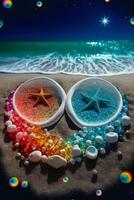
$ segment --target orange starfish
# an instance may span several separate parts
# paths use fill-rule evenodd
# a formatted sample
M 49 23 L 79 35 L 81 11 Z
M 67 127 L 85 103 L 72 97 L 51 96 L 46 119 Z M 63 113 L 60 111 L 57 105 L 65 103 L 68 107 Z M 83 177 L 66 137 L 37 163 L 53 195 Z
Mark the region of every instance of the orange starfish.
M 46 103 L 49 108 L 50 106 L 50 105 L 46 98 L 47 97 L 51 96 L 53 95 L 49 93 L 45 93 L 42 88 L 41 88 L 39 93 L 30 93 L 30 95 L 35 96 L 37 96 L 37 99 L 34 105 L 33 104 L 33 108 L 40 100 L 43 100 L 45 103 L 45 105 Z

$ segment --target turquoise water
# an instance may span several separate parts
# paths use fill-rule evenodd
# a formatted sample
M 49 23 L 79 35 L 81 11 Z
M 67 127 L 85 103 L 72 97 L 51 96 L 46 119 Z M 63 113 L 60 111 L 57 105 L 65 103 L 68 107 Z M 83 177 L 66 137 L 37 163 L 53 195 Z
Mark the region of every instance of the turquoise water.
M 19 73 L 26 72 L 56 73 L 61 72 L 65 73 L 82 74 L 86 74 L 93 75 L 100 74 L 98 75 L 107 74 L 130 73 L 134 72 L 134 41 L 81 41 L 76 42 L 0 42 L 0 72 L 15 72 Z
M 117 97 L 113 91 L 105 88 L 101 88 L 100 92 L 98 94 L 98 98 L 102 98 L 108 100 L 108 102 L 104 104 L 99 104 L 100 110 L 100 112 L 96 111 L 96 109 L 92 106 L 83 110 L 83 109 L 87 104 L 88 102 L 84 99 L 82 94 L 93 97 L 95 96 L 97 89 L 98 91 L 98 86 L 92 86 L 91 88 L 87 88 L 80 90 L 76 90 L 72 98 L 72 104 L 74 111 L 79 119 L 85 122 L 90 123 L 96 124 L 104 122 L 110 118 L 117 112 L 119 105 L 119 103 Z

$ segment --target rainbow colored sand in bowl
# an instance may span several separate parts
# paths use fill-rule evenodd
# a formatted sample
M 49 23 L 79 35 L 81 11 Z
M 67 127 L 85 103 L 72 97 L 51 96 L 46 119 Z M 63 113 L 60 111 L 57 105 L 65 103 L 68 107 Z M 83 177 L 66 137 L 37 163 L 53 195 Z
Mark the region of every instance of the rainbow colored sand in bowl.
M 58 110 L 59 107 L 58 100 L 53 90 L 48 87 L 42 86 L 37 86 L 39 85 L 35 86 L 37 87 L 23 88 L 17 93 L 16 98 L 16 106 L 19 111 L 24 117 L 33 122 L 41 122 L 46 121 L 51 117 L 52 117 L 54 113 Z M 39 95 L 42 90 L 44 94 L 43 98 L 39 96 Z

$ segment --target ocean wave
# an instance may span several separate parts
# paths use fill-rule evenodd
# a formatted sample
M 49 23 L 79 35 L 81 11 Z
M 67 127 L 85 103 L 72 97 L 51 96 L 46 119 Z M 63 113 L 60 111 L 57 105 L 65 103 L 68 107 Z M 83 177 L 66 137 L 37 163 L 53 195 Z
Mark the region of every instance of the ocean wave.
M 133 73 L 134 71 L 134 52 L 131 52 L 127 55 L 105 54 L 87 55 L 89 54 L 82 55 L 78 54 L 76 55 L 72 55 L 69 53 L 65 55 L 62 55 L 55 52 L 41 56 L 37 56 L 24 58 L 24 57 L 18 58 L 20 57 L 8 57 L 6 58 L 0 57 L 0 70 L 1 72 L 20 73 L 38 73 L 36 72 L 45 73 L 58 73 L 58 72 L 62 73 L 79 74 L 96 75 L 100 75 L 126 73 Z

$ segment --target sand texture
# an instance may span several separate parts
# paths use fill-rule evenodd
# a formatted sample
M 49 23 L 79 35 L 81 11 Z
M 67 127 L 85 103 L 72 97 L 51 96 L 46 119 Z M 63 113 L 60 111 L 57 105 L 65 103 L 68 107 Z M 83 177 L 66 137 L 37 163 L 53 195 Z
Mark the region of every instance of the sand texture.
M 125 137 L 124 141 L 118 143 L 118 149 L 114 148 L 103 158 L 99 157 L 96 161 L 90 161 L 86 159 L 81 163 L 74 166 L 70 166 L 66 168 L 56 170 L 46 166 L 39 165 L 32 165 L 29 167 L 25 168 L 20 161 L 15 158 L 16 153 L 12 149 L 12 143 L 7 139 L 3 133 L 4 125 L 4 109 L 5 99 L 9 93 L 17 87 L 21 83 L 31 78 L 35 77 L 44 76 L 39 74 L 0 74 L 0 164 L 4 169 L 8 177 L 16 176 L 21 180 L 29 180 L 32 190 L 38 195 L 42 195 L 44 194 L 50 196 L 61 195 L 65 195 L 73 191 L 82 191 L 85 193 L 90 193 L 94 191 L 99 187 L 109 187 L 119 182 L 119 175 L 121 171 L 127 169 L 133 164 L 134 160 L 134 75 L 108 76 L 103 78 L 110 81 L 115 85 L 119 85 L 126 94 L 128 98 L 129 102 L 129 109 L 130 115 L 132 119 L 132 126 L 130 130 L 130 137 Z M 49 129 L 51 133 L 57 133 L 61 135 L 65 138 L 70 137 L 72 133 L 76 130 L 78 130 L 76 126 L 73 124 L 65 113 L 58 123 Z M 55 79 L 63 87 L 66 93 L 67 93 L 73 84 L 82 79 L 86 77 L 82 76 L 77 76 L 57 74 L 58 75 L 48 75 L 46 76 Z M 97 180 L 92 180 L 92 171 L 95 167 L 98 171 L 98 176 Z M 123 159 L 118 161 L 117 153 L 119 149 L 123 154 Z M 71 180 L 67 183 L 63 183 L 63 177 L 68 176 Z

